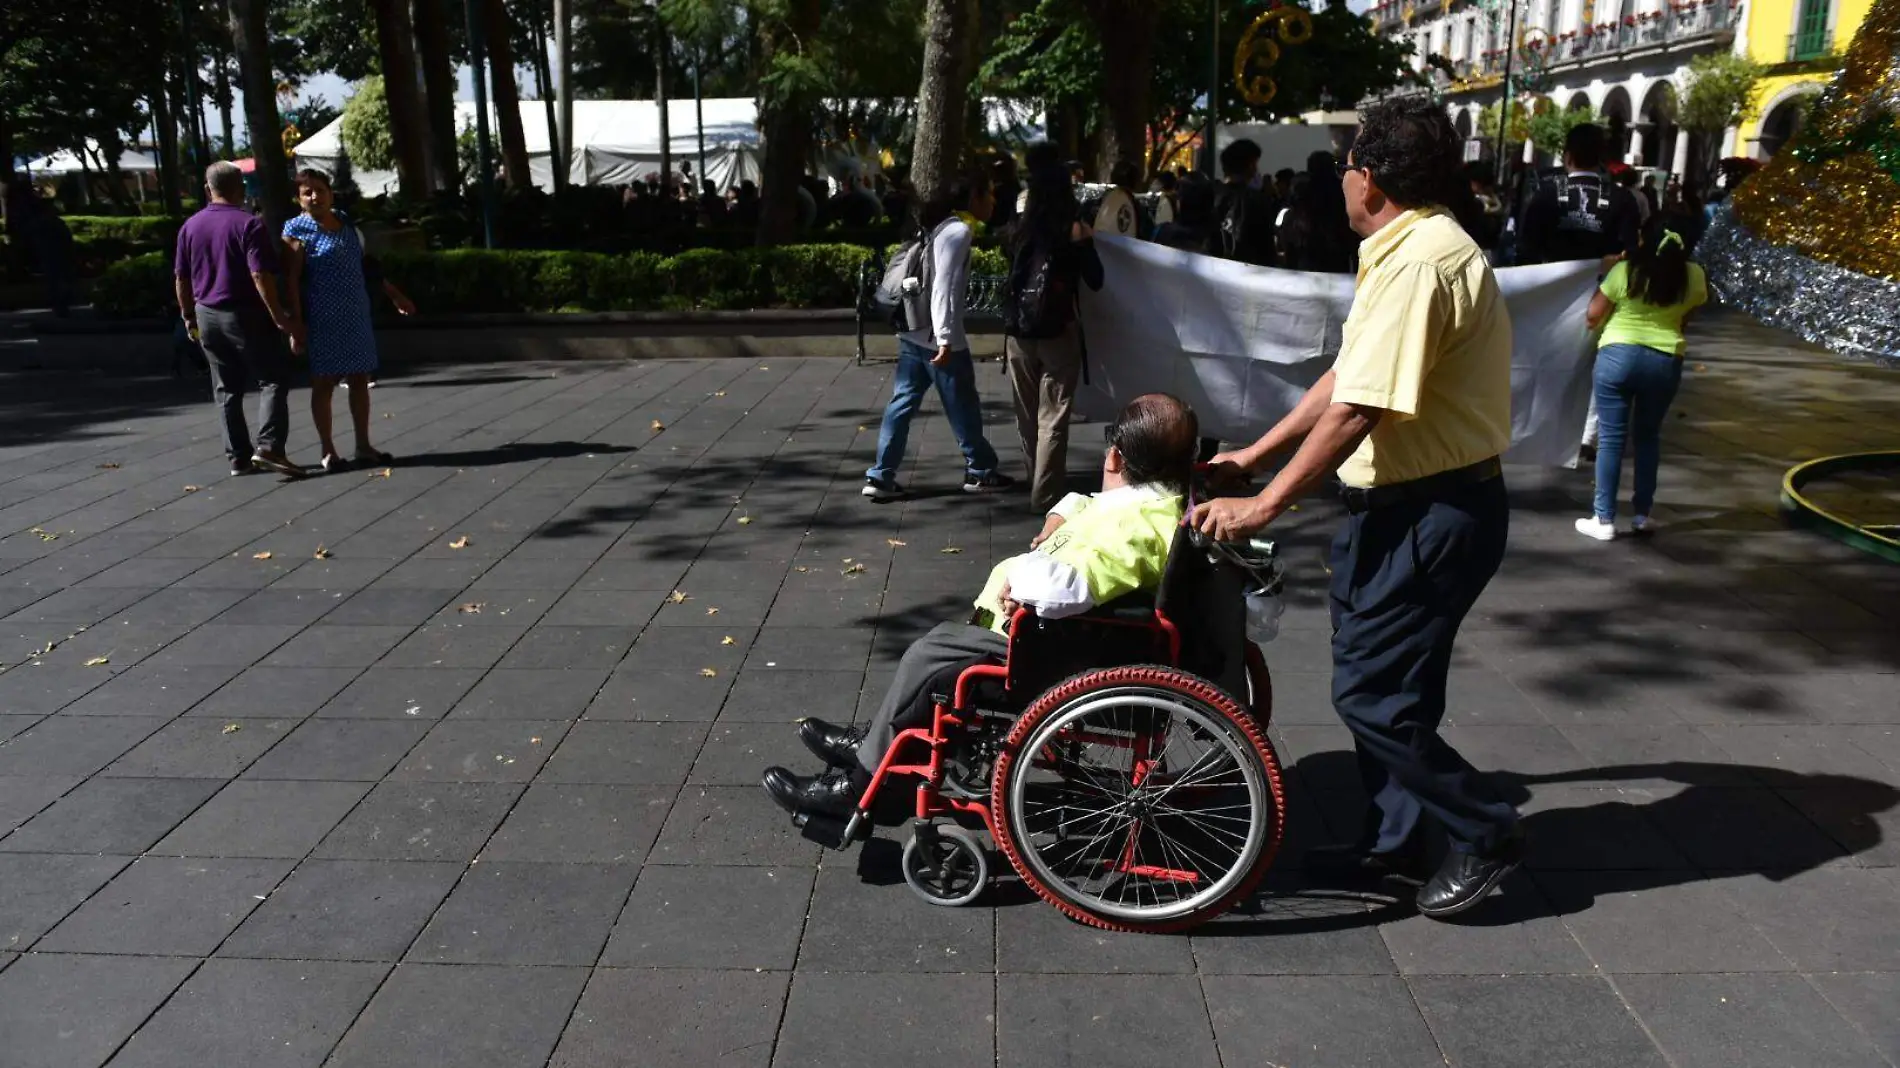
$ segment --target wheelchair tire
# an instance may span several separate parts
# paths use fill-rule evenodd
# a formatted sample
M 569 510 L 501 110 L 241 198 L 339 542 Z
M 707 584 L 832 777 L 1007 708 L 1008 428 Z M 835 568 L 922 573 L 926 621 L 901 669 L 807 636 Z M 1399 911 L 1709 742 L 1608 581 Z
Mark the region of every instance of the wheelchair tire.
M 1166 666 L 1133 666 L 1094 671 L 1072 677 L 1045 693 L 1017 720 L 995 763 L 991 800 L 995 842 L 1030 888 L 1073 919 L 1105 929 L 1132 932 L 1184 931 L 1225 912 L 1252 893 L 1272 862 L 1284 830 L 1284 795 L 1278 761 L 1260 724 L 1224 689 L 1196 675 Z M 1127 770 L 1084 762 L 1084 751 L 1100 752 Z M 1142 755 L 1157 742 L 1162 748 L 1151 763 Z M 1168 759 L 1183 739 L 1188 743 L 1171 765 Z
M 934 828 L 929 841 L 914 833 L 906 842 L 902 852 L 902 871 L 907 885 L 928 904 L 945 907 L 957 907 L 968 904 L 981 895 L 989 883 L 989 866 L 987 852 L 975 834 L 959 826 L 945 825 Z

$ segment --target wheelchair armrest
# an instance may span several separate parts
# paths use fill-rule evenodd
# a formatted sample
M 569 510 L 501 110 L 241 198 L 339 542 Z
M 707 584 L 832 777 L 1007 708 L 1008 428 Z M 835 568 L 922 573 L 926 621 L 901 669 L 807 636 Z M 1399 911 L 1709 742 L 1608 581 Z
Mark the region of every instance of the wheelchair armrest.
M 1072 620 L 1102 620 L 1127 623 L 1145 623 L 1153 620 L 1156 610 L 1155 598 L 1151 593 L 1137 591 L 1124 595 L 1070 619 L 1053 622 L 1066 622 Z

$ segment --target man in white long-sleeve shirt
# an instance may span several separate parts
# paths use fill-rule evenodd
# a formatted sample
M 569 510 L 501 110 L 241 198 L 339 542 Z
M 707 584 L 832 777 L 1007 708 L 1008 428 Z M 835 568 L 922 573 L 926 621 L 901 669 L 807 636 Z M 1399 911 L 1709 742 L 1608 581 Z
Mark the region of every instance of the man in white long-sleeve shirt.
M 879 711 L 862 731 L 809 718 L 799 721 L 799 737 L 812 752 L 837 771 L 803 777 L 779 766 L 766 769 L 761 782 L 776 802 L 794 814 L 849 815 L 899 731 L 931 722 L 931 693 L 947 691 L 964 668 L 1006 655 L 1008 624 L 1017 606 L 1032 608 L 1044 619 L 1078 615 L 1130 592 L 1157 589 L 1184 508 L 1184 496 L 1197 452 L 1198 428 L 1194 412 L 1176 397 L 1151 393 L 1131 401 L 1109 427 L 1101 494 L 1071 494 L 1055 507 L 1031 551 L 999 563 L 976 601 L 972 624 L 942 623 L 907 649 Z
M 920 206 L 917 218 L 925 240 L 921 299 L 906 303 L 911 329 L 898 335 L 899 353 L 892 394 L 882 418 L 875 462 L 867 471 L 863 495 L 878 501 L 894 499 L 906 492 L 895 478 L 906 451 L 910 423 L 927 392 L 934 384 L 963 454 L 965 466 L 963 489 L 972 493 L 1011 487 L 1015 481 L 999 472 L 997 454 L 986 438 L 974 369 L 964 325 L 971 246 L 975 227 L 988 217 L 995 205 L 986 176 L 976 175 L 953 180 L 938 196 Z

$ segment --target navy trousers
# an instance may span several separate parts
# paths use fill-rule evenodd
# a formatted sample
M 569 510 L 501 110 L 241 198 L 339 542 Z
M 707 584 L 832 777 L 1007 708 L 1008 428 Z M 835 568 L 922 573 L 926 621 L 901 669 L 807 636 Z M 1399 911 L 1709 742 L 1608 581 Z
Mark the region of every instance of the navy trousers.
M 1359 766 L 1371 806 L 1360 842 L 1380 851 L 1397 851 L 1410 845 L 1422 813 L 1430 813 L 1448 833 L 1454 849 L 1486 853 L 1514 825 L 1518 815 L 1481 774 L 1439 736 L 1454 640 L 1460 624 L 1500 565 L 1508 538 L 1508 501 L 1502 477 L 1445 491 L 1437 500 L 1388 504 L 1351 515 L 1332 545 L 1331 602 L 1334 706 L 1355 738 Z

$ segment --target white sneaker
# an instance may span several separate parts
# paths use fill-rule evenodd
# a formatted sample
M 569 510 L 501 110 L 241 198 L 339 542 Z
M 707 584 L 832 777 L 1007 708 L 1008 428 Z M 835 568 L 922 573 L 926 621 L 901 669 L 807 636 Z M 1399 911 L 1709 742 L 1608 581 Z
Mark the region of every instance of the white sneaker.
M 1648 515 L 1638 515 L 1632 518 L 1631 531 L 1635 534 L 1646 534 L 1652 531 L 1652 521 Z
M 1616 536 L 1616 530 L 1613 523 L 1600 520 L 1594 516 L 1578 519 L 1575 523 L 1575 528 L 1580 534 L 1601 541 L 1612 541 Z

